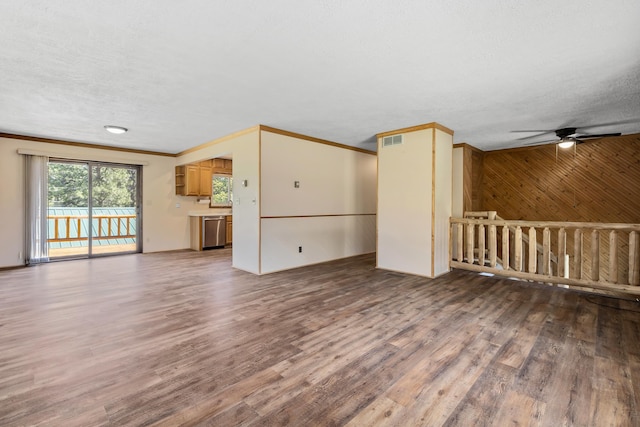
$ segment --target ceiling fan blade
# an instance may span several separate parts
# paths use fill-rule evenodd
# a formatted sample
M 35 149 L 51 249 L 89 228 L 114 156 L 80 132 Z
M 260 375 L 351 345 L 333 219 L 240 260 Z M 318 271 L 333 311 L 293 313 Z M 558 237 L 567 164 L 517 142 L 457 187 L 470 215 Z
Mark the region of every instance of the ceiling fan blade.
M 621 133 L 610 133 L 608 134 L 589 134 L 577 136 L 576 139 L 591 139 L 609 137 L 617 136 L 621 136 Z
M 517 140 L 525 140 L 539 137 L 547 134 L 552 132 L 554 131 L 542 131 L 541 133 L 537 133 L 537 134 L 524 137 L 520 138 L 515 139 Z M 517 131 L 513 131 L 511 132 L 515 132 Z
M 523 146 L 527 146 L 542 145 L 559 142 L 558 141 L 558 139 L 554 139 L 552 140 L 548 140 L 544 141 L 534 142 L 523 144 Z
M 511 133 L 530 133 L 534 132 L 545 133 L 553 132 L 556 130 L 512 130 Z

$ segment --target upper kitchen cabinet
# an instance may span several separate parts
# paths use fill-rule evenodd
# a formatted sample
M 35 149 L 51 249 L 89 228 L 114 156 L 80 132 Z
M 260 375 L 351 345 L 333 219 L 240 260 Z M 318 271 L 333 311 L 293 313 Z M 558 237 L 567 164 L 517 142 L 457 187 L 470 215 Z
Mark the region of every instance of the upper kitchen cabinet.
M 176 166 L 175 171 L 175 189 L 177 195 L 188 196 L 211 196 L 212 192 L 212 188 L 211 184 L 213 172 L 212 164 L 212 160 L 206 160 L 198 163 Z
M 232 175 L 232 160 L 229 159 L 217 158 L 212 159 L 213 167 L 213 174 L 224 175 Z

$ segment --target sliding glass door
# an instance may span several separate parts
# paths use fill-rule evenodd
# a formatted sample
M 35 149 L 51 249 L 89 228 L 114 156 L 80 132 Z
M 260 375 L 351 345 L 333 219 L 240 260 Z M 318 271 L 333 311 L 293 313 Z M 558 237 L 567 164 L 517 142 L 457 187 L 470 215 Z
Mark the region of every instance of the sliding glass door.
M 51 160 L 49 164 L 48 213 L 48 238 L 50 258 L 79 257 L 89 257 L 107 254 L 140 252 L 140 168 L 136 166 L 89 162 L 76 162 Z

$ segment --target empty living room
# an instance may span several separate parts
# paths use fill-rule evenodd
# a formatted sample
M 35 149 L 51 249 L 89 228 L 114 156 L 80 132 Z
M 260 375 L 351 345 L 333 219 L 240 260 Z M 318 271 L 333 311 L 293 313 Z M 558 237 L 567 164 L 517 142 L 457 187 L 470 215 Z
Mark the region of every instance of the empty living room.
M 473 1 L 265 2 L 254 0 L 235 2 L 88 2 L 35 0 L 1 3 L 0 120 L 0 339 L 0 426 L 640 426 L 640 67 L 639 2 L 597 0 L 586 3 Z

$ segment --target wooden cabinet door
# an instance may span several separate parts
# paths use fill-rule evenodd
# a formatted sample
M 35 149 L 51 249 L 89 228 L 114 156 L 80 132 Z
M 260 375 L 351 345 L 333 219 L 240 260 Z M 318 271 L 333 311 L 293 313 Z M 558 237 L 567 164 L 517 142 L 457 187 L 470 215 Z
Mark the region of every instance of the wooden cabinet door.
M 231 244 L 232 242 L 232 228 L 233 230 L 232 216 L 228 216 L 227 218 L 226 227 L 226 244 Z
M 202 196 L 212 196 L 212 171 L 211 167 L 200 166 L 199 171 L 199 186 L 200 190 L 199 195 Z
M 190 196 L 198 196 L 200 193 L 200 168 L 196 165 L 186 165 L 185 181 L 185 195 Z
M 213 174 L 230 175 L 232 174 L 232 160 L 219 158 L 212 159 Z

